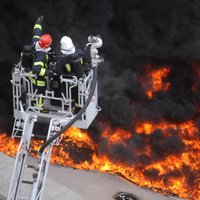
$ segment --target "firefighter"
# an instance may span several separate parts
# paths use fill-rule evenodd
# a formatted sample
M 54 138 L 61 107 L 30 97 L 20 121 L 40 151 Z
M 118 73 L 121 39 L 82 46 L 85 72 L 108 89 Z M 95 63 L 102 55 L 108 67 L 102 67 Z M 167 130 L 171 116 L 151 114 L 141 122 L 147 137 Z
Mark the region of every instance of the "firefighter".
M 57 57 L 56 64 L 56 70 L 55 70 L 58 75 L 59 76 L 65 74 L 65 75 L 76 76 L 78 80 L 79 79 L 83 77 L 84 73 L 88 68 L 90 61 L 90 57 L 85 51 L 81 49 L 75 48 L 74 44 L 71 38 L 67 36 L 63 36 L 60 41 L 60 53 Z M 78 102 L 78 87 L 74 87 L 72 90 L 72 103 L 74 113 L 76 113 L 80 110 L 80 106 Z
M 32 66 L 33 60 L 32 50 L 32 46 L 30 45 L 24 45 L 21 55 L 22 64 L 21 62 L 22 67 L 23 67 L 27 70 L 25 71 L 30 71 Z
M 43 108 L 43 100 L 42 95 L 44 95 L 47 88 L 47 81 L 48 81 L 54 76 L 54 72 L 49 69 L 49 64 L 50 62 L 48 53 L 50 52 L 51 48 L 50 46 L 52 42 L 52 39 L 50 34 L 43 34 L 42 36 L 42 26 L 43 16 L 42 16 L 37 19 L 37 20 L 34 26 L 33 31 L 32 45 L 33 47 L 33 59 L 32 70 L 33 74 L 36 74 L 36 78 L 32 78 L 32 82 L 34 86 L 34 88 L 40 96 L 38 100 L 38 106 L 42 111 L 40 112 L 47 112 Z

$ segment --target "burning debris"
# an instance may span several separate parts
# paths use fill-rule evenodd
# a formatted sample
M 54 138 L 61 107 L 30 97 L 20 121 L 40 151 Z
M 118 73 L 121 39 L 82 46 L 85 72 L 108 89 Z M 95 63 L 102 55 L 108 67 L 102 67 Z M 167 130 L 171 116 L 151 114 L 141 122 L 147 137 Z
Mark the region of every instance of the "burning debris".
M 72 128 L 64 135 L 62 143 L 57 147 L 55 146 L 52 153 L 51 163 L 54 163 L 79 169 L 91 170 L 96 169 L 100 171 L 120 174 L 125 178 L 144 187 L 148 187 L 155 191 L 171 195 L 175 194 L 181 197 L 190 198 L 197 200 L 199 196 L 199 181 L 198 177 L 199 171 L 199 160 L 197 152 L 199 152 L 199 143 L 197 139 L 198 135 L 198 130 L 193 122 L 189 122 L 178 125 L 165 124 L 155 125 L 157 124 L 146 125 L 137 129 L 138 133 L 133 135 L 130 132 L 122 130 L 116 130 L 114 131 L 108 128 L 102 133 L 100 146 L 95 144 L 87 132 L 83 132 L 76 128 Z M 10 140 L 6 135 L 1 135 L 2 144 L 9 142 L 9 144 L 2 146 L 2 150 L 6 149 L 7 154 L 12 155 L 16 153 L 17 145 L 14 140 Z M 35 140 L 31 145 L 31 149 L 38 150 L 42 144 L 42 140 Z M 173 142 L 180 139 L 177 138 L 177 131 L 182 138 L 183 143 Z M 152 137 L 156 138 L 155 146 L 150 146 Z M 177 149 L 177 153 L 175 155 L 172 149 Z M 155 129 L 160 129 L 160 131 L 155 131 Z M 175 133 L 175 139 L 172 137 Z M 159 148 L 157 149 L 156 144 Z M 163 133 L 165 137 L 162 136 Z

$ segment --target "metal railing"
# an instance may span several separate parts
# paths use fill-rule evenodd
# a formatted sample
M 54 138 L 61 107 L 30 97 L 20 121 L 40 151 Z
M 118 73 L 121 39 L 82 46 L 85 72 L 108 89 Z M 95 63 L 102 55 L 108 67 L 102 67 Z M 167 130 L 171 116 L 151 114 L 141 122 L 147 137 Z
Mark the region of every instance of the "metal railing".
M 36 75 L 21 66 L 21 60 L 13 67 L 12 76 L 12 80 L 11 80 L 13 87 L 13 103 L 14 113 L 15 117 L 19 118 L 22 112 L 32 112 L 36 115 L 40 116 L 40 115 L 44 116 L 48 118 L 52 118 L 52 116 L 58 116 L 73 117 L 73 95 L 72 90 L 76 88 L 77 92 L 77 97 L 80 108 L 83 106 L 89 94 L 90 90 L 91 82 L 93 78 L 93 71 L 91 70 L 80 79 L 79 80 L 74 76 L 68 76 L 64 75 L 60 76 L 57 80 L 59 87 L 57 93 L 53 90 L 55 89 L 51 87 L 51 83 L 56 80 L 47 80 L 47 89 L 45 90 L 45 94 L 38 94 L 36 88 L 35 90 L 33 79 L 36 80 Z M 43 100 L 44 106 L 41 108 L 39 105 L 39 100 L 41 97 Z M 48 110 L 48 113 L 42 113 L 43 109 Z

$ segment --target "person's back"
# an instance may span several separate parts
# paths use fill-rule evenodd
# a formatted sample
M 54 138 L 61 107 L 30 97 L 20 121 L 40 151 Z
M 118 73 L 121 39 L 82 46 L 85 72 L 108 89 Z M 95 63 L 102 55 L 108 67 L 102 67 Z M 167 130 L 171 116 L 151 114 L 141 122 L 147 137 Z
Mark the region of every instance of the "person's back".
M 82 77 L 83 77 L 83 75 L 86 69 L 86 62 L 87 64 L 86 58 L 86 54 L 83 50 L 79 49 L 76 49 L 75 53 L 70 55 L 69 56 L 69 62 L 72 68 L 72 71 L 74 74 L 78 79 Z
M 21 64 L 22 66 L 23 67 L 28 70 L 28 69 L 30 70 L 32 66 L 33 60 L 33 53 L 32 46 L 30 45 L 24 45 L 21 56 L 22 62 Z
M 57 56 L 56 67 L 56 72 L 59 76 L 64 74 L 67 75 L 76 76 L 79 80 L 79 78 L 83 77 L 83 75 L 86 69 L 85 63 L 84 60 L 84 56 L 85 58 L 84 52 L 80 49 L 76 49 L 76 50 L 73 54 L 67 55 L 61 53 L 61 54 Z
M 84 74 L 86 67 L 85 65 L 88 61 L 89 63 L 89 56 L 84 51 L 80 49 L 76 49 L 71 39 L 67 36 L 63 36 L 60 41 L 61 53 L 57 56 L 56 67 L 56 74 L 57 72 L 58 76 L 65 75 L 74 76 L 78 79 L 82 78 Z M 74 113 L 77 113 L 80 108 L 79 102 L 78 99 L 78 86 L 72 88 L 72 99 L 74 110 L 75 110 Z M 64 89 L 61 90 L 64 91 Z

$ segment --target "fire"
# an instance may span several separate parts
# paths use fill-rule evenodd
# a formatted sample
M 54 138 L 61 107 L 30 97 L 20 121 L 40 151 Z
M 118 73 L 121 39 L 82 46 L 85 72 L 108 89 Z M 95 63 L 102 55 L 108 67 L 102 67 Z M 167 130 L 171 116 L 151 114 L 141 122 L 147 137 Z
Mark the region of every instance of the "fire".
M 5 134 L 7 133 L 1 133 L 0 136 L 1 145 L 0 146 L 0 152 L 4 153 L 10 156 L 12 156 L 16 154 L 17 152 L 18 147 L 19 143 L 19 141 L 15 140 L 10 140 L 12 139 Z
M 111 132 L 113 131 L 108 128 L 103 132 L 102 137 L 105 138 L 109 138 L 109 143 L 112 144 L 119 142 L 124 144 L 126 140 L 131 138 L 131 133 L 127 131 L 121 130 L 123 129 L 118 130 L 111 135 L 110 136 L 110 132 Z
M 94 170 L 98 170 L 102 172 L 116 173 L 133 182 L 143 187 L 147 187 L 165 194 L 174 194 L 180 197 L 195 200 L 200 200 L 200 140 L 199 127 L 194 119 L 179 123 L 170 122 L 163 120 L 156 123 L 151 121 L 139 121 L 136 116 L 132 130 L 114 129 L 105 124 L 104 129 L 98 137 L 98 143 L 93 140 L 88 132 L 75 128 L 71 128 L 63 134 L 63 138 L 59 146 L 54 146 L 51 158 L 51 163 L 72 167 L 77 169 Z M 140 78 L 141 84 L 147 95 L 149 101 L 154 101 L 153 96 L 160 91 L 168 91 L 171 83 L 167 81 L 168 76 L 171 70 L 169 66 L 162 66 L 153 70 L 151 65 L 147 65 L 145 70 L 149 72 Z M 12 139 L 5 134 L 0 134 L 1 145 L 0 146 L 0 151 L 10 156 L 15 155 L 19 144 L 19 139 Z M 35 150 L 39 150 L 44 141 L 36 139 L 33 139 L 30 147 Z M 197 80 L 190 88 L 194 92 L 200 88 Z M 200 76 L 199 69 L 196 78 L 198 80 Z
M 151 82 L 150 83 L 146 85 L 151 85 L 147 89 L 146 93 L 149 99 L 151 99 L 152 98 L 154 93 L 161 90 L 163 91 L 167 91 L 168 90 L 170 86 L 170 82 L 164 81 L 165 79 L 168 75 L 170 71 L 170 67 L 166 66 L 162 66 L 161 68 L 157 69 L 150 70 L 150 66 L 152 65 L 148 65 L 147 67 L 147 71 L 149 71 L 147 75 L 147 79 Z
M 79 169 L 92 170 L 98 170 L 104 172 L 116 173 L 120 174 L 127 179 L 141 186 L 151 188 L 156 191 L 162 191 L 162 193 L 167 194 L 172 193 L 184 198 L 191 198 L 195 200 L 200 200 L 200 177 L 199 173 L 200 165 L 199 159 L 200 151 L 200 147 L 199 138 L 197 137 L 198 129 L 193 121 L 177 124 L 172 124 L 165 122 L 154 124 L 149 122 L 139 123 L 139 122 L 135 124 L 135 134 L 141 135 L 141 134 L 145 135 L 147 143 L 142 152 L 136 149 L 134 153 L 139 157 L 142 153 L 146 153 L 146 155 L 151 156 L 152 155 L 152 151 L 149 145 L 149 138 L 154 131 L 161 130 L 166 138 L 170 136 L 170 130 L 178 131 L 180 137 L 185 144 L 184 151 L 179 153 L 178 155 L 171 154 L 167 155 L 163 155 L 163 159 L 158 159 L 145 165 L 130 163 L 126 163 L 119 159 L 113 159 L 105 150 L 111 146 L 119 144 L 126 148 L 128 141 L 134 138 L 134 134 L 129 131 L 118 129 L 113 131 L 110 127 L 106 127 L 101 136 L 103 142 L 97 145 L 93 141 L 86 132 L 76 128 L 71 128 L 66 132 L 64 133 L 62 141 L 59 146 L 55 146 L 52 153 L 51 162 L 53 164 L 59 164 Z M 0 150 L 10 156 L 16 154 L 18 144 L 18 140 L 11 139 L 4 134 L 0 134 L 1 143 Z M 35 151 L 39 149 L 43 142 L 40 140 L 33 140 L 31 146 Z M 103 152 L 100 148 L 105 148 Z
M 158 183 L 158 186 L 162 183 L 164 188 L 169 191 L 176 193 L 185 198 L 200 199 L 200 189 L 199 191 L 200 184 L 199 173 L 200 166 L 199 157 L 200 150 L 199 135 L 198 137 L 199 131 L 195 124 L 192 120 L 184 123 L 176 124 L 165 123 L 163 122 L 159 124 L 153 124 L 149 122 L 143 123 L 136 123 L 136 130 L 139 134 L 143 133 L 148 135 L 152 133 L 156 130 L 162 130 L 163 134 L 167 137 L 172 129 L 178 131 L 180 137 L 185 145 L 185 150 L 178 155 L 168 155 L 165 159 L 160 161 L 156 165 L 156 163 L 150 164 L 152 165 L 147 166 L 145 170 L 157 170 L 159 177 L 167 178 L 167 181 L 165 182 Z M 188 185 L 191 180 L 195 179 L 195 181 L 196 185 Z M 157 184 L 155 183 L 152 185 L 156 186 Z M 172 177 L 169 177 L 169 174 L 171 174 Z M 173 174 L 174 172 L 174 178 Z

